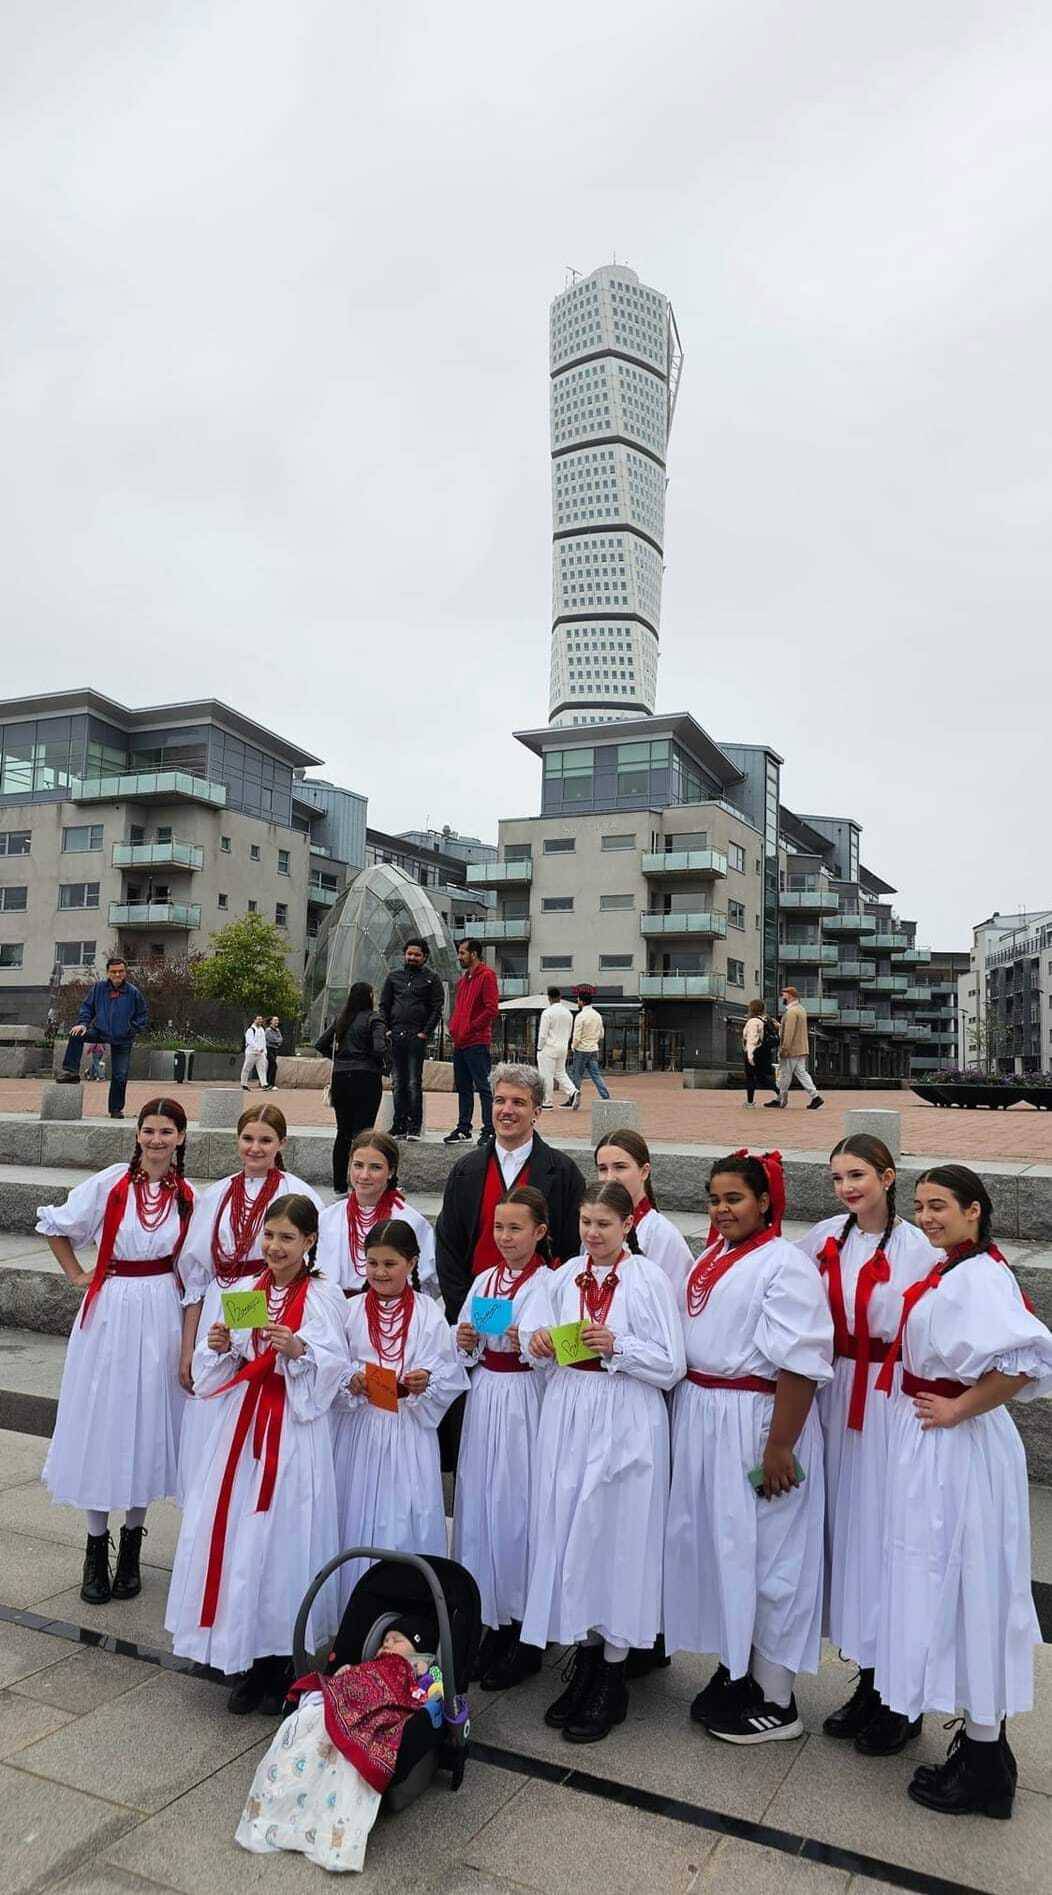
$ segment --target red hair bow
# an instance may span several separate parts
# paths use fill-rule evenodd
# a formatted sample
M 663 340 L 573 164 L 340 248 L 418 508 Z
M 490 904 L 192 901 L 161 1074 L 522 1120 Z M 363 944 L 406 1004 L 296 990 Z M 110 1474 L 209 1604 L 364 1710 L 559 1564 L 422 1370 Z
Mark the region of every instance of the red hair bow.
M 750 1154 L 747 1148 L 742 1148 L 730 1155 L 737 1157 L 756 1157 L 764 1170 L 770 1201 L 770 1231 L 780 1236 L 786 1209 L 786 1193 L 783 1162 L 779 1150 L 761 1154 Z M 721 1236 L 715 1225 L 710 1221 L 708 1244 L 714 1243 Z

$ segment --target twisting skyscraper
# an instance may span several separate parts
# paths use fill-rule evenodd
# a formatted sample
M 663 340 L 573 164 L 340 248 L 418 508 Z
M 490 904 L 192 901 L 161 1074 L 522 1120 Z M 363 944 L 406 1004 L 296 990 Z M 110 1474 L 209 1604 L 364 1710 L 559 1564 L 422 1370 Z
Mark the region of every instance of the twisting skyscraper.
M 683 354 L 670 302 L 625 266 L 613 264 L 575 281 L 552 303 L 550 323 L 551 427 L 553 526 L 553 614 L 549 722 L 555 725 L 589 724 L 651 715 L 655 706 L 663 563 L 667 447 Z

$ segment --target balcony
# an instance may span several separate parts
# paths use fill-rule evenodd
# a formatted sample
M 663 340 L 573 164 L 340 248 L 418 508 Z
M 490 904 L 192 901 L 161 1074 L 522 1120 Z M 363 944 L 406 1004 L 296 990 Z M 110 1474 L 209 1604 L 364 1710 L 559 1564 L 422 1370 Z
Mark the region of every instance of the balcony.
M 918 966 L 930 964 L 932 957 L 932 951 L 928 948 L 911 946 L 903 950 L 897 950 L 893 956 L 897 964 L 903 966 Z
M 700 974 L 678 974 L 656 975 L 649 974 L 640 976 L 639 983 L 640 998 L 646 1000 L 715 1000 L 723 998 L 726 990 L 726 981 L 724 975 Z
M 640 917 L 640 932 L 646 938 L 696 935 L 725 938 L 727 931 L 727 916 L 721 911 L 711 910 L 691 911 L 693 912 L 643 913 Z
M 818 996 L 801 996 L 801 1002 L 809 1018 L 824 1019 L 839 1019 L 841 1015 L 840 1003 L 836 997 Z
M 880 974 L 872 977 L 867 977 L 861 984 L 871 993 L 904 995 L 909 985 L 908 977 L 904 976 L 888 974 Z
M 112 853 L 113 865 L 120 868 L 159 867 L 181 868 L 191 871 L 201 870 L 204 865 L 204 851 L 202 847 L 175 841 L 164 843 L 142 844 L 115 844 Z
M 643 876 L 659 878 L 698 876 L 727 877 L 727 857 L 716 849 L 678 851 L 643 852 L 641 866 Z
M 320 883 L 311 881 L 308 887 L 307 896 L 308 905 L 314 905 L 328 907 L 334 904 L 342 891 L 337 888 L 330 888 Z
M 847 936 L 860 935 L 869 925 L 868 918 L 856 912 L 841 911 L 831 915 L 823 922 L 823 933 Z
M 778 944 L 779 963 L 786 966 L 799 965 L 812 965 L 833 966 L 837 964 L 838 952 L 835 944 L 809 943 L 795 943 L 781 940 Z
M 466 883 L 469 888 L 501 888 L 511 885 L 529 885 L 532 880 L 532 858 L 514 858 L 487 863 L 467 864 Z
M 906 935 L 889 931 L 885 932 L 863 934 L 860 943 L 862 950 L 888 952 L 907 949 L 910 944 Z M 870 924 L 867 917 L 864 924 L 867 928 Z
M 839 1017 L 839 1023 L 844 1026 L 871 1030 L 875 1030 L 877 1026 L 877 1016 L 874 1010 L 862 1009 L 841 1009 Z
M 829 981 L 849 980 L 853 981 L 873 978 L 876 973 L 876 965 L 874 961 L 851 960 L 838 960 L 835 965 L 829 965 L 824 978 Z
M 931 1034 L 929 1028 L 918 1023 L 909 1022 L 898 1019 L 894 1019 L 884 1024 L 884 1030 L 891 1038 L 921 1041 L 931 1039 Z
M 501 1000 L 507 1000 L 517 998 L 522 998 L 529 994 L 530 988 L 528 977 L 524 976 L 498 978 L 499 995 Z
M 473 934 L 486 943 L 497 943 L 507 941 L 529 941 L 531 929 L 530 917 L 526 916 L 512 919 L 493 920 L 489 919 L 475 922 L 472 927 Z
M 836 915 L 839 909 L 839 896 L 831 890 L 808 890 L 804 891 L 789 890 L 779 893 L 778 901 L 780 909 L 815 915 Z
M 106 777 L 70 780 L 70 801 L 81 803 L 130 801 L 189 802 L 202 803 L 215 808 L 224 808 L 227 800 L 226 786 L 182 772 L 167 771 L 163 772 L 132 773 Z
M 925 985 L 916 985 L 910 984 L 901 992 L 901 997 L 908 1002 L 929 1005 L 931 1000 L 931 989 Z
M 125 904 L 110 902 L 108 916 L 110 926 L 169 928 L 185 931 L 199 929 L 201 924 L 201 909 L 199 904 L 167 902 Z

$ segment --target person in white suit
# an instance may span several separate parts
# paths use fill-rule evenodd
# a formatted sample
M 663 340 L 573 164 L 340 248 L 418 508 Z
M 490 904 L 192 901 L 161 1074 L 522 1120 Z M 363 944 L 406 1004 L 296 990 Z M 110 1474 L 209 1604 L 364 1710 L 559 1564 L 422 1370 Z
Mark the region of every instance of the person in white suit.
M 245 1032 L 245 1051 L 240 1084 L 246 1089 L 254 1072 L 261 1089 L 269 1090 L 267 1079 L 267 1046 L 266 1033 L 262 1014 L 257 1014 Z
M 555 1085 L 565 1093 L 564 1103 L 572 1105 L 577 1095 L 577 1088 L 566 1069 L 566 1061 L 570 1046 L 574 1020 L 573 1012 L 563 1000 L 558 986 L 547 989 L 548 1006 L 540 1013 L 537 1048 L 537 1065 L 544 1084 L 544 1097 L 542 1109 L 552 1109 Z

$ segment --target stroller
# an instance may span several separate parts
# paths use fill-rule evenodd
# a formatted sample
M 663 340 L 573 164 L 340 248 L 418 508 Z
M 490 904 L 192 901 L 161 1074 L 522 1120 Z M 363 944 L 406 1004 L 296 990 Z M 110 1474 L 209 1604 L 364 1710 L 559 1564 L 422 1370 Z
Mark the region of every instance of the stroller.
M 359 1546 L 342 1552 L 315 1576 L 301 1604 L 294 1629 L 293 1660 L 297 1677 L 315 1668 L 304 1640 L 312 1602 L 331 1575 L 348 1560 L 370 1558 L 377 1562 L 364 1573 L 353 1589 L 324 1669 L 328 1675 L 344 1664 L 355 1664 L 376 1656 L 387 1628 L 405 1613 L 432 1609 L 439 1627 L 439 1659 L 443 1682 L 443 1723 L 437 1728 L 423 1708 L 407 1720 L 402 1734 L 395 1771 L 382 1801 L 394 1813 L 408 1806 L 428 1785 L 439 1767 L 450 1770 L 450 1788 L 458 1790 L 463 1778 L 469 1734 L 467 1688 L 475 1668 L 481 1636 L 481 1607 L 478 1586 L 468 1569 L 451 1560 Z

